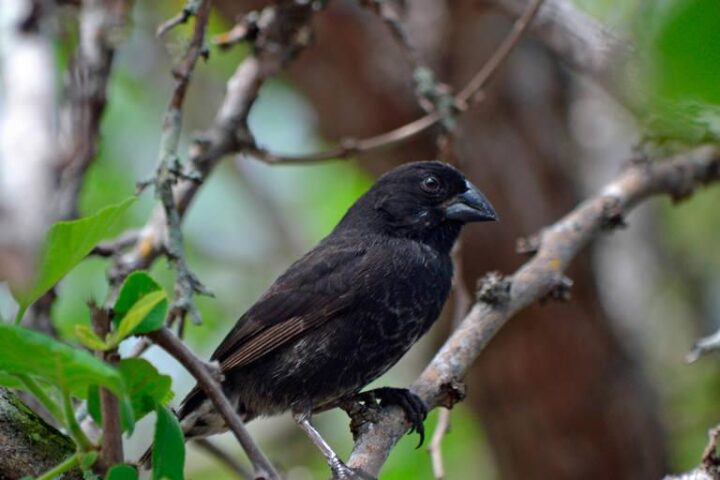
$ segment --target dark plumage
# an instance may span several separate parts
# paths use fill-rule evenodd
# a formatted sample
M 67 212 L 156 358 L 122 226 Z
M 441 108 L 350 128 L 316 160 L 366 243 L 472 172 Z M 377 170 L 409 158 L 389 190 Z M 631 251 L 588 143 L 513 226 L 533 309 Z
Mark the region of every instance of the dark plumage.
M 349 210 L 333 231 L 313 249 L 292 265 L 240 319 L 211 357 L 219 363 L 225 378 L 222 384 L 225 392 L 245 421 L 264 415 L 272 415 L 291 410 L 299 421 L 306 420 L 311 413 L 357 394 L 363 387 L 392 367 L 430 327 L 437 318 L 450 291 L 452 274 L 451 249 L 465 222 L 496 220 L 495 212 L 479 191 L 455 168 L 439 162 L 416 162 L 401 166 L 382 176 Z M 211 435 L 226 430 L 221 417 L 215 412 L 203 391 L 195 387 L 180 406 L 179 415 L 187 437 Z M 380 401 L 402 405 L 420 433 L 425 413 L 422 402 L 406 390 L 385 388 L 376 392 Z

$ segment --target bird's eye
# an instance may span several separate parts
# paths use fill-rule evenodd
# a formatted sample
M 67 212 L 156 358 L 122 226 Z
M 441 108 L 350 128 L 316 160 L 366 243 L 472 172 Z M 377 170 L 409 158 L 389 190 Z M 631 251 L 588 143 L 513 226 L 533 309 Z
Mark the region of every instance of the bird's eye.
M 427 176 L 429 177 L 424 178 L 421 184 L 421 188 L 425 191 L 429 193 L 435 193 L 439 191 L 441 186 L 440 181 L 436 177 L 432 176 Z

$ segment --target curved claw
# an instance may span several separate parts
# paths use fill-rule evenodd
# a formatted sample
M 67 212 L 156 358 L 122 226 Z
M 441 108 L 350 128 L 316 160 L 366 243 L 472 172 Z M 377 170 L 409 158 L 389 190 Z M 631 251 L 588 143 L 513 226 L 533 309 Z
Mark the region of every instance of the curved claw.
M 395 405 L 401 407 L 405 413 L 407 419 L 412 426 L 408 434 L 417 433 L 421 437 L 416 448 L 418 448 L 424 443 L 425 434 L 423 421 L 427 418 L 428 408 L 424 401 L 419 397 L 407 389 L 387 387 L 382 387 L 366 393 L 372 393 L 380 402 L 382 406 L 391 405 Z

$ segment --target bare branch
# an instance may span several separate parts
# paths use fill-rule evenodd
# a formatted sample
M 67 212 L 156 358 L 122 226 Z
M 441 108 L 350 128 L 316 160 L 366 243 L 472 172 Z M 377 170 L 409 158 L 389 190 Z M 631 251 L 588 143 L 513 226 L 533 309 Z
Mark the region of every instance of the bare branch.
M 265 19 L 256 38 L 254 53 L 242 62 L 228 82 L 225 97 L 210 129 L 197 140 L 191 148 L 188 162 L 193 170 L 178 181 L 173 190 L 174 202 L 181 220 L 200 187 L 222 157 L 248 147 L 254 143 L 246 125 L 247 117 L 263 83 L 283 69 L 304 47 L 309 40 L 309 21 L 315 11 L 312 2 L 297 4 L 293 2 L 284 2 L 275 7 L 268 7 L 261 16 Z M 167 233 L 164 210 L 160 208 L 155 210 L 132 249 L 117 259 L 110 273 L 111 282 L 118 286 L 128 273 L 134 270 L 148 267 L 164 250 Z
M 175 358 L 190 372 L 210 399 L 247 454 L 254 467 L 256 477 L 264 478 L 270 480 L 279 480 L 279 476 L 273 467 L 248 433 L 242 421 L 223 392 L 217 380 L 211 373 L 207 365 L 203 362 L 174 334 L 166 326 L 147 335 L 149 338 Z
M 211 0 L 201 0 L 195 11 L 196 15 L 195 26 L 191 40 L 179 67 L 173 72 L 176 81 L 168 109 L 164 118 L 155 184 L 155 195 L 160 198 L 163 208 L 167 232 L 166 247 L 168 259 L 176 270 L 175 301 L 172 310 L 174 318 L 179 318 L 181 329 L 187 312 L 195 324 L 202 323 L 193 297 L 195 293 L 210 294 L 189 269 L 184 252 L 181 218 L 177 208 L 173 194 L 173 186 L 183 176 L 177 154 L 182 124 L 182 109 L 192 73 L 205 47 L 205 35 L 211 7 Z
M 139 233 L 137 230 L 127 230 L 113 240 L 103 242 L 94 247 L 90 254 L 102 257 L 111 257 L 120 253 L 127 248 L 131 247 L 137 240 Z
M 178 14 L 164 22 L 157 28 L 156 35 L 158 38 L 163 36 L 170 30 L 179 25 L 186 23 L 190 17 L 198 14 L 202 0 L 187 0 L 186 4 Z
M 293 163 L 297 164 L 310 163 L 334 159 L 345 159 L 355 155 L 391 147 L 405 142 L 425 132 L 444 119 L 439 112 L 435 111 L 400 127 L 376 136 L 363 139 L 346 138 L 339 142 L 339 146 L 325 151 L 302 155 L 283 155 L 270 152 L 265 149 L 257 147 L 251 149 L 247 152 L 268 164 L 283 163 Z M 474 104 L 483 99 L 483 89 L 507 58 L 531 23 L 540 6 L 544 0 L 532 0 L 515 23 L 511 31 L 480 70 L 454 99 L 454 108 L 460 112 L 464 112 Z
M 442 452 L 442 441 L 450 429 L 450 409 L 440 406 L 438 420 L 429 445 L 428 448 L 431 458 L 433 470 L 433 475 L 436 480 L 441 480 L 445 477 Z
M 431 407 L 443 406 L 450 407 L 454 402 L 455 385 L 463 378 L 468 369 L 497 332 L 514 314 L 545 296 L 556 284 L 557 278 L 586 244 L 606 229 L 608 211 L 626 213 L 652 195 L 667 194 L 677 201 L 691 194 L 700 185 L 720 180 L 720 152 L 714 147 L 702 147 L 669 159 L 657 161 L 632 164 L 616 179 L 605 187 L 599 195 L 585 201 L 563 218 L 540 233 L 537 254 L 509 278 L 509 290 L 506 295 L 486 296 L 478 301 L 418 379 L 410 388 Z M 391 449 L 409 427 L 401 410 L 394 408 L 387 408 L 380 411 L 377 424 L 362 426 L 348 465 L 372 475 L 377 476 Z

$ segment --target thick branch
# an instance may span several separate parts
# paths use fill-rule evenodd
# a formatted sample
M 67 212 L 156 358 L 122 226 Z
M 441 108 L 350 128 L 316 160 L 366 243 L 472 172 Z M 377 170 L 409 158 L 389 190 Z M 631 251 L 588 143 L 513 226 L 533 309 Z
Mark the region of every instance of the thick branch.
M 18 397 L 6 389 L 0 387 L 0 478 L 20 478 L 26 475 L 36 476 L 60 463 L 74 453 L 75 447 L 71 439 L 67 437 L 45 422 L 20 401 Z M 80 472 L 76 471 L 63 478 L 81 478 Z
M 273 480 L 280 478 L 271 464 L 250 436 L 237 413 L 223 392 L 218 381 L 214 378 L 209 369 L 181 340 L 166 327 L 147 335 L 154 342 L 178 360 L 194 377 L 213 403 L 216 408 L 247 454 L 254 467 L 256 478 L 262 478 Z
M 582 248 L 605 229 L 617 224 L 621 216 L 652 195 L 669 194 L 675 201 L 684 198 L 700 185 L 720 179 L 720 152 L 712 147 L 702 147 L 667 160 L 636 163 L 627 168 L 617 179 L 605 187 L 599 195 L 584 202 L 559 221 L 539 233 L 538 253 L 503 283 L 509 290 L 497 289 L 502 295 L 482 295 L 483 300 L 478 301 L 411 388 L 417 394 L 431 407 L 452 406 L 454 388 L 499 329 L 517 312 L 544 297 L 556 287 L 563 277 L 562 273 Z M 391 449 L 409 427 L 401 410 L 388 407 L 381 412 L 379 423 L 363 425 L 348 464 L 376 477 Z

